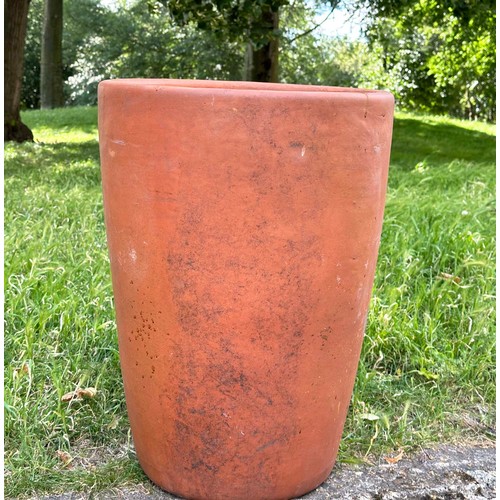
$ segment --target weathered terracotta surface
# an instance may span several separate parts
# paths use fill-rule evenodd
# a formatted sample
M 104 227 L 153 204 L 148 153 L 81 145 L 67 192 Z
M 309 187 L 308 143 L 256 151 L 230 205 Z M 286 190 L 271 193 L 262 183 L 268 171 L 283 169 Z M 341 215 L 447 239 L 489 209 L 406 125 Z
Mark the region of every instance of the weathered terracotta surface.
M 102 82 L 99 87 L 99 126 L 105 212 L 117 318 L 121 361 L 127 404 L 137 455 L 146 474 L 162 488 L 188 498 L 218 500 L 283 499 L 298 496 L 316 487 L 327 477 L 334 463 L 355 378 L 373 280 L 382 222 L 393 118 L 393 97 L 388 93 L 334 88 L 268 84 L 167 80 L 120 80 Z

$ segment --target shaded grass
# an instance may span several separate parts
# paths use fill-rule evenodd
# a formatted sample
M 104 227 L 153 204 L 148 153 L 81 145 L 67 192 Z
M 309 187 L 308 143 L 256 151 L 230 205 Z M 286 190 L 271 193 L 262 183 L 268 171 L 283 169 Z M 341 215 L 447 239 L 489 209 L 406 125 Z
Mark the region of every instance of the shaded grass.
M 72 108 L 59 110 L 27 112 L 23 117 L 41 143 L 5 146 L 5 399 L 6 493 L 12 496 L 60 489 L 94 491 L 144 479 L 131 450 L 119 365 L 102 210 L 95 108 Z M 373 297 L 361 362 L 339 457 L 343 461 L 356 460 L 370 453 L 381 454 L 402 448 L 406 450 L 442 439 L 491 437 L 494 414 L 495 294 L 494 269 L 494 128 L 490 125 L 401 113 L 396 120 L 386 214 Z M 77 445 L 82 439 L 104 450 L 101 461 L 89 467 L 77 460 L 65 467 L 56 454 L 61 450 L 76 458 L 86 453 Z M 59 401 L 64 393 L 87 385 L 99 389 L 96 398 L 68 404 Z

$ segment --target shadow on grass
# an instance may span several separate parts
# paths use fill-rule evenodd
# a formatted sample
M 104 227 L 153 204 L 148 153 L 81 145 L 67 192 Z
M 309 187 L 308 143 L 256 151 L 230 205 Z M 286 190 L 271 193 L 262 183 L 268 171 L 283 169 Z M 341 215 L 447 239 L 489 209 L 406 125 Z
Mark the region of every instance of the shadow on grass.
M 425 161 L 433 162 L 436 166 L 458 160 L 479 164 L 495 162 L 495 137 L 482 132 L 472 130 L 449 123 L 426 122 L 415 118 L 396 118 L 394 125 L 393 140 L 391 155 L 391 164 L 397 167 L 405 169 L 413 169 L 418 162 Z
M 99 162 L 99 147 L 97 141 L 88 141 L 77 143 L 39 143 L 14 145 L 14 154 L 6 155 L 4 174 L 5 181 L 12 178 L 25 182 L 30 185 L 47 184 L 70 188 L 75 186 L 90 188 L 99 186 L 101 182 Z

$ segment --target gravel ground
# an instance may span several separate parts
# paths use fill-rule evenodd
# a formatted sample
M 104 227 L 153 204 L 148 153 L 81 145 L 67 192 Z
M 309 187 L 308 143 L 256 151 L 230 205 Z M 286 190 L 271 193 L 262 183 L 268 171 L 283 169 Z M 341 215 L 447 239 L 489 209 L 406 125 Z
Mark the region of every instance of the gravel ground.
M 436 449 L 425 450 L 410 457 L 402 458 L 396 463 L 391 464 L 384 461 L 376 466 L 337 464 L 328 479 L 314 491 L 302 497 L 303 500 L 350 499 L 357 500 L 414 500 L 491 499 L 496 498 L 496 474 L 495 447 L 472 447 L 442 446 Z M 110 490 L 92 496 L 81 493 L 71 493 L 33 498 L 40 500 L 81 500 L 90 498 L 102 500 L 122 499 L 139 500 L 174 500 L 178 498 L 162 491 L 150 483 Z

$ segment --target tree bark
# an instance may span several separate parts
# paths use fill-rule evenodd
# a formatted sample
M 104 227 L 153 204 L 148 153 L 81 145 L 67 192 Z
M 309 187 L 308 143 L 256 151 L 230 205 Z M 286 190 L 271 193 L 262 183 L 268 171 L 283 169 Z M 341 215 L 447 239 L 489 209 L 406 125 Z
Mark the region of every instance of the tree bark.
M 41 109 L 50 109 L 64 106 L 63 86 L 62 55 L 63 11 L 63 0 L 45 0 L 43 31 L 41 59 Z
M 266 32 L 268 32 L 268 41 L 261 47 L 255 48 L 252 43 L 248 45 L 245 64 L 245 80 L 261 82 L 278 82 L 278 77 L 279 61 L 278 57 L 279 49 L 279 42 L 274 32 L 279 28 L 279 10 L 274 10 L 270 7 L 263 8 L 261 19 L 259 21 L 259 26 Z
M 33 140 L 33 135 L 30 129 L 21 121 L 20 114 L 21 82 L 22 82 L 24 47 L 25 43 L 28 16 L 29 0 L 4 0 L 4 13 L 5 17 L 4 26 L 4 140 L 21 142 Z

